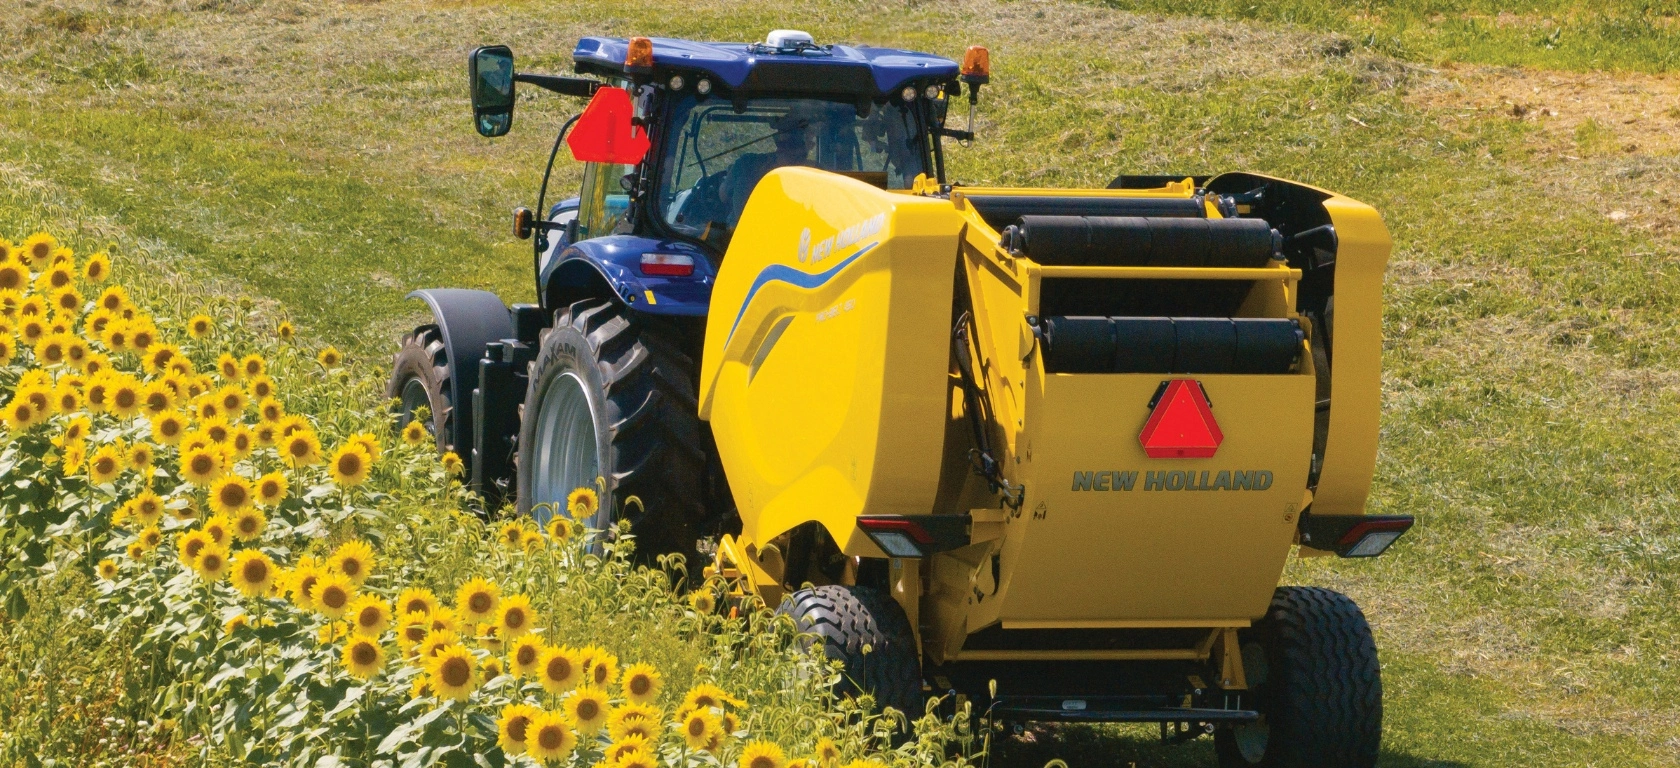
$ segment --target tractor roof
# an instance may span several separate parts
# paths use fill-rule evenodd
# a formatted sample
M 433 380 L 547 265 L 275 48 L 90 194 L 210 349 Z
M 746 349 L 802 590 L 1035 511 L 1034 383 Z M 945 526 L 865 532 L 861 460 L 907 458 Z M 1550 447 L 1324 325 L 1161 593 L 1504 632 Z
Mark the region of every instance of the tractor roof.
M 956 61 L 924 53 L 894 49 L 839 45 L 791 49 L 751 43 L 709 43 L 667 38 L 652 38 L 654 67 L 661 72 L 705 73 L 730 90 L 889 94 L 908 83 L 924 84 L 955 79 L 960 69 Z M 629 41 L 620 38 L 588 37 L 579 40 L 573 55 L 576 71 L 612 76 L 623 74 Z

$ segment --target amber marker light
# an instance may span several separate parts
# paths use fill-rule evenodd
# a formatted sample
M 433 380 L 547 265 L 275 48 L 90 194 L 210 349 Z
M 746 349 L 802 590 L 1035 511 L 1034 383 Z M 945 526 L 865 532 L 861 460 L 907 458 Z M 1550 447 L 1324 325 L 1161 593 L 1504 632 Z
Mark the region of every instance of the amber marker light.
M 988 49 L 984 46 L 974 45 L 966 49 L 960 71 L 962 78 L 965 82 L 973 82 L 984 83 L 989 81 L 990 66 Z
M 653 47 L 651 39 L 644 37 L 632 37 L 629 41 L 628 50 L 624 64 L 627 71 L 650 71 L 653 66 Z

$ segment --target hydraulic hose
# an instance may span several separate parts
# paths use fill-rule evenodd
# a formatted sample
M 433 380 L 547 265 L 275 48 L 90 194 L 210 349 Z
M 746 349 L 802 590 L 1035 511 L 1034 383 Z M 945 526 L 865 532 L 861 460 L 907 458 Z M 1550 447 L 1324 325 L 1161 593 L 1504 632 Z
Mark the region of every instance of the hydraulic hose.
M 545 225 L 550 220 L 545 208 L 546 200 L 546 192 L 558 150 L 571 127 L 578 121 L 582 113 L 571 117 L 564 123 L 559 131 L 552 147 L 539 190 L 538 204 L 535 214 L 543 217 L 542 221 Z M 548 231 L 546 227 L 538 227 L 536 235 L 533 239 L 533 276 L 537 301 L 540 305 L 542 301 L 541 259 L 548 242 Z

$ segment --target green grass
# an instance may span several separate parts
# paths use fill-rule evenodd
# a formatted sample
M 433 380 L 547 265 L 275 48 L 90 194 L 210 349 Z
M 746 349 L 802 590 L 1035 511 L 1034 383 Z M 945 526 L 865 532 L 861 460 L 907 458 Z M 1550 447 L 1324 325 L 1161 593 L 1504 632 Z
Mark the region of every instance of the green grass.
M 1192 12 L 1220 19 L 1274 23 L 1338 33 L 1329 50 L 1344 50 L 1356 47 L 1427 63 L 1464 62 L 1510 66 L 1582 70 L 1672 71 L 1680 65 L 1680 5 L 1668 0 L 1603 3 L 1578 0 L 1528 0 L 1520 3 L 1495 0 L 1220 0 L 1188 4 L 1159 0 L 1098 0 L 1104 5 L 1118 9 L 1163 14 Z
M 159 2 L 106 6 L 46 1 L 0 19 L 9 46 L 0 56 L 0 224 L 14 238 L 46 222 L 73 222 L 82 243 L 112 241 L 151 268 L 196 277 L 217 294 L 253 296 L 262 312 L 294 316 L 314 340 L 339 344 L 364 361 L 387 359 L 395 334 L 419 316 L 402 295 L 418 286 L 478 286 L 530 300 L 529 251 L 506 236 L 508 208 L 532 202 L 551 130 L 578 105 L 540 94 L 522 102 L 513 135 L 492 143 L 471 134 L 461 80 L 464 51 L 478 42 L 509 42 L 525 67 L 560 71 L 578 34 L 646 34 L 755 40 L 773 26 L 804 26 L 820 39 L 903 45 L 954 55 L 973 42 L 991 46 L 996 75 L 981 106 L 980 141 L 949 153 L 954 178 L 973 183 L 1100 187 L 1115 174 L 1247 169 L 1300 179 L 1364 199 L 1382 211 L 1397 243 L 1386 290 L 1383 438 L 1371 510 L 1416 513 L 1420 527 L 1378 562 L 1302 562 L 1288 577 L 1338 587 L 1367 607 L 1387 668 L 1387 765 L 1674 765 L 1680 750 L 1680 517 L 1671 479 L 1680 473 L 1680 341 L 1674 308 L 1680 293 L 1680 159 L 1665 150 L 1622 151 L 1620 115 L 1606 114 L 1563 136 L 1507 114 L 1459 107 L 1453 78 L 1421 67 L 1447 61 L 1584 69 L 1670 70 L 1674 65 L 1675 8 L 1537 3 L 1502 26 L 1492 5 L 1235 2 L 1201 6 L 1202 17 L 1169 16 L 1167 3 L 1114 3 L 1146 12 L 1049 2 L 876 5 L 815 0 L 764 10 L 703 3 L 675 14 L 658 2 L 516 5 L 227 1 L 197 10 Z M 1005 744 L 1004 753 L 1024 765 L 1062 754 L 1084 765 L 1207 765 L 1206 745 L 1159 749 L 1143 729 L 1067 729 L 1046 745 Z M 1549 16 L 1563 32 L 1550 47 L 1535 42 Z M 575 167 L 562 163 L 558 187 L 575 187 Z

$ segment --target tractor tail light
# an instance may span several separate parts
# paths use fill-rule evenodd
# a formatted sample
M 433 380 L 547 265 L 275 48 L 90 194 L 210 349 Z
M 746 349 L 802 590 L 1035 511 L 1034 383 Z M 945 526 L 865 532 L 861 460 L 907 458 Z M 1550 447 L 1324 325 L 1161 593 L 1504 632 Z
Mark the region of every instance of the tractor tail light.
M 1338 542 L 1338 549 L 1343 557 L 1353 558 L 1378 556 L 1413 525 L 1414 521 L 1410 516 L 1386 516 L 1357 523 L 1344 534 Z
M 924 556 L 924 547 L 935 543 L 934 537 L 913 520 L 895 516 L 859 516 L 858 524 L 865 534 L 891 558 L 919 558 Z
M 626 58 L 624 64 L 627 71 L 642 72 L 651 70 L 654 62 L 653 55 L 653 46 L 651 40 L 646 37 L 632 37 L 629 42 Z
M 640 270 L 643 275 L 684 277 L 692 275 L 696 266 L 692 256 L 681 254 L 655 253 L 646 253 L 641 256 L 640 263 Z

